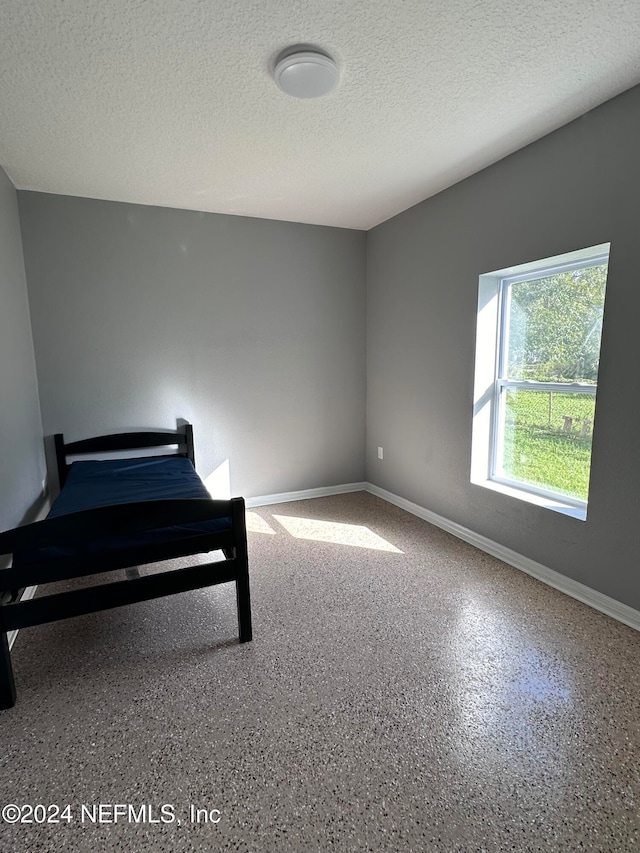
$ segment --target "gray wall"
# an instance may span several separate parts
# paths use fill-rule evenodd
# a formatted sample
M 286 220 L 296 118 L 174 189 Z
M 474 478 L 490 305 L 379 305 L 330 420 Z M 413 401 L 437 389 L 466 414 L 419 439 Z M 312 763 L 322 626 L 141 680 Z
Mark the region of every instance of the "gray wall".
M 364 471 L 365 397 L 365 234 L 356 231 L 25 192 L 18 193 L 45 435 L 62 431 L 70 440 L 128 428 L 174 428 L 179 417 L 194 423 L 197 470 L 206 478 L 229 459 L 232 494 L 252 496 L 363 480 Z
M 478 174 L 382 224 L 368 233 L 368 303 L 367 480 L 448 518 L 636 608 L 640 608 L 640 386 L 637 349 L 640 302 L 638 241 L 640 193 L 640 86 Z M 611 240 L 611 248 L 593 449 L 588 518 L 583 522 L 480 488 L 469 483 L 477 291 L 480 274 Z M 385 460 L 375 458 L 378 445 L 384 446 Z
M 640 487 L 640 398 L 635 345 L 640 304 L 636 254 L 640 168 L 636 152 L 640 131 L 640 88 L 636 88 L 484 171 L 364 234 L 337 229 L 130 205 L 24 192 L 19 197 L 45 434 L 62 430 L 71 438 L 130 427 L 173 427 L 178 417 L 195 423 L 199 472 L 205 477 L 229 459 L 232 492 L 250 496 L 361 480 L 364 475 L 365 303 L 366 307 L 367 405 L 366 479 L 639 609 Z M 588 520 L 582 522 L 469 484 L 477 285 L 479 274 L 607 241 L 612 243 L 596 417 Z M 2 387 L 25 402 L 5 416 L 16 450 L 4 457 L 6 493 L 16 496 L 12 522 L 32 497 L 41 466 L 34 425 L 37 408 L 28 335 L 23 272 L 13 257 L 19 248 L 18 226 L 3 204 L 3 239 L 10 244 L 2 259 L 18 270 L 2 276 L 16 288 L 0 346 L 14 354 L 16 340 L 24 350 L 9 373 L 2 358 Z M 376 446 L 385 446 L 385 460 L 376 460 Z
M 21 237 L 16 192 L 4 171 L 0 167 L 0 448 L 0 530 L 8 529 L 29 518 L 40 497 L 45 472 L 42 431 Z

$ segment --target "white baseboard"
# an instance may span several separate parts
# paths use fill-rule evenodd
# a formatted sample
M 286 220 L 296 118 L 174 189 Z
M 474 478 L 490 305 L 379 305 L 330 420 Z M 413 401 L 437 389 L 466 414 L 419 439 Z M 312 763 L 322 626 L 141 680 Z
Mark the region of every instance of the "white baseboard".
M 640 632 L 640 611 L 639 611 L 585 585 L 565 576 L 465 527 L 377 486 L 368 483 L 364 485 L 366 491 L 448 532 L 462 540 L 514 567 L 534 577 L 542 582 Z
M 362 482 L 297 491 L 252 497 L 245 499 L 245 504 L 248 508 L 315 498 L 324 497 L 353 492 L 368 490 L 368 483 Z

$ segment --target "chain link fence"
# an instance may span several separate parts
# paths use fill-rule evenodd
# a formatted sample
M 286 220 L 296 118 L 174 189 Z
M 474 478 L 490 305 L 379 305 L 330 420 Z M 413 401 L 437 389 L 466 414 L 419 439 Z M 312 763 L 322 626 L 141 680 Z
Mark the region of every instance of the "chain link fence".
M 583 438 L 590 436 L 592 431 L 595 409 L 595 395 L 562 391 L 531 391 L 524 389 L 506 389 L 506 418 L 511 424 L 551 433 Z

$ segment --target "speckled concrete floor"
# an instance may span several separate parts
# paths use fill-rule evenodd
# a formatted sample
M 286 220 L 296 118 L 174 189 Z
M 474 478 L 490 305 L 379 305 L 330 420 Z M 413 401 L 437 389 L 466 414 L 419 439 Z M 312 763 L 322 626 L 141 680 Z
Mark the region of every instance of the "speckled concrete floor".
M 71 805 L 61 823 L 0 825 L 0 851 L 46 851 L 328 851 L 629 851 L 640 844 L 640 785 L 639 634 L 370 495 L 354 494 L 263 508 L 249 513 L 254 642 L 237 645 L 234 593 L 229 585 L 22 631 L 13 649 L 19 704 L 1 715 L 0 803 Z M 133 804 L 135 813 L 114 819 L 113 804 Z M 220 822 L 191 821 L 192 804 Z M 103 803 L 102 823 L 92 823 L 93 808 Z

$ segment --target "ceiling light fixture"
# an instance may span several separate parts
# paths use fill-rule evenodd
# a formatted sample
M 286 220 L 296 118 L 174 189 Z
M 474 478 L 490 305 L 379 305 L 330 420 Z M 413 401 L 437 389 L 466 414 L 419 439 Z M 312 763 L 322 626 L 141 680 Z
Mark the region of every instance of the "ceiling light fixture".
M 287 94 L 297 98 L 309 99 L 323 96 L 327 94 L 337 86 L 340 76 L 337 65 L 333 59 L 322 53 L 315 51 L 306 50 L 282 55 L 276 64 L 274 72 L 274 78 L 279 88 Z

